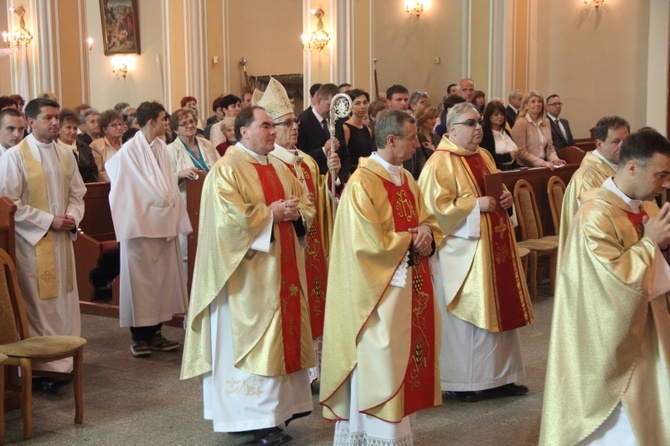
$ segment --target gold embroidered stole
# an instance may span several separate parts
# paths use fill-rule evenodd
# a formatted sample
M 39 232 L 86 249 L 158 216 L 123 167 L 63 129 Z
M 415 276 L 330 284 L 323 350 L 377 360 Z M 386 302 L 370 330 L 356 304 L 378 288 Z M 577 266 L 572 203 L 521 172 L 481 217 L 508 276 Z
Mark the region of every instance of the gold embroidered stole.
M 313 338 L 317 338 L 323 336 L 326 288 L 327 290 L 327 268 L 323 246 L 321 230 L 317 216 L 314 221 L 306 235 L 307 243 L 305 251 L 305 262 L 307 285 L 307 290 L 311 325 Z M 304 180 L 304 185 L 315 198 L 317 193 L 311 173 L 309 168 L 305 162 L 301 161 L 300 167 Z M 296 166 L 287 163 L 283 163 L 290 169 L 292 173 L 296 174 Z
M 524 277 L 518 270 L 518 264 L 516 256 L 515 240 L 512 227 L 506 210 L 499 209 L 489 213 L 481 213 L 481 224 L 482 239 L 486 238 L 484 234 L 485 230 L 491 243 L 483 249 L 490 249 L 490 257 L 494 262 L 492 266 L 494 300 L 496 307 L 497 320 L 501 331 L 507 331 L 525 326 L 532 322 L 532 317 L 526 305 L 526 299 L 522 288 L 517 282 L 517 277 Z M 483 158 L 479 154 L 464 156 L 456 154 L 463 162 L 466 172 L 478 190 L 478 196 L 484 196 L 485 192 L 484 179 L 484 174 L 491 173 Z M 501 197 L 493 197 L 498 201 Z
M 38 278 L 39 299 L 49 299 L 58 297 L 58 279 L 56 275 L 56 258 L 53 231 L 48 230 L 43 238 L 35 246 L 35 250 Z M 44 212 L 50 213 L 46 183 L 41 165 L 33 155 L 28 142 L 25 138 L 19 145 L 26 170 L 29 198 L 29 205 Z M 58 198 L 67 206 L 70 180 L 70 171 L 69 160 L 65 151 L 54 143 L 54 147 L 57 151 L 63 173 L 63 182 L 62 186 L 63 196 Z M 73 290 L 73 281 L 72 248 L 71 243 L 66 243 L 65 253 L 66 259 L 66 284 L 68 293 Z
M 281 247 L 281 265 L 280 304 L 282 323 L 282 338 L 286 373 L 290 374 L 301 369 L 301 323 L 300 295 L 301 289 L 295 252 L 295 231 L 291 221 L 277 223 Z M 277 173 L 272 165 L 253 164 L 258 174 L 264 194 L 267 206 L 276 201 L 285 199 L 285 194 L 283 186 Z
M 412 275 L 411 335 L 410 346 L 410 355 L 403 386 L 404 417 L 425 408 L 435 407 L 434 396 L 436 361 L 437 352 L 434 345 L 435 335 L 435 312 L 434 295 L 429 266 L 428 257 L 413 256 Z M 399 186 L 379 176 L 387 192 L 389 202 L 393 211 L 395 232 L 405 232 L 411 228 L 419 227 L 418 216 L 416 210 L 416 200 L 406 180 Z

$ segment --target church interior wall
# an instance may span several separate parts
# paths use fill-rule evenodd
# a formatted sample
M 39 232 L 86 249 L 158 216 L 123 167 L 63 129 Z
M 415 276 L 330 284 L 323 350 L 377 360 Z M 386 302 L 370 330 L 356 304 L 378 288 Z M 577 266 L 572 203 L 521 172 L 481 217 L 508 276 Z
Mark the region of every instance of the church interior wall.
M 403 84 L 411 91 L 422 88 L 438 103 L 447 85 L 469 75 L 489 98 L 505 96 L 510 88 L 535 89 L 546 95 L 558 92 L 564 103 L 563 112 L 577 138 L 589 137 L 589 130 L 604 114 L 618 114 L 627 118 L 634 129 L 648 124 L 665 131 L 668 60 L 668 0 L 608 0 L 597 11 L 580 0 L 549 2 L 540 0 L 486 1 L 461 0 L 429 1 L 420 19 L 404 11 L 404 0 L 347 0 L 343 3 L 332 0 L 219 0 L 140 2 L 141 55 L 125 55 L 130 71 L 125 81 L 111 72 L 111 57 L 103 54 L 99 1 L 62 0 L 51 3 L 58 30 L 60 58 L 50 66 L 35 65 L 41 70 L 54 70 L 55 91 L 61 91 L 63 104 L 70 107 L 84 100 L 103 110 L 121 101 L 133 103 L 153 99 L 162 100 L 170 110 L 179 107 L 178 100 L 185 94 L 198 96 L 201 113 L 209 116 L 211 100 L 223 92 L 241 93 L 245 83 L 239 61 L 245 56 L 249 75 L 304 73 L 306 86 L 314 82 L 348 82 L 374 93 L 373 62 L 376 57 L 380 93 L 393 83 Z M 299 35 L 316 29 L 316 21 L 307 10 L 321 6 L 326 12 L 324 23 L 333 40 L 322 52 L 304 52 Z M 15 62 L 12 56 L 0 58 L 0 95 L 18 91 Z M 0 31 L 10 26 L 7 7 L 16 1 L 0 0 Z M 83 38 L 90 35 L 95 40 L 92 52 L 81 51 Z M 81 25 L 71 5 L 84 5 Z M 350 54 L 346 66 L 337 64 L 336 54 Z M 203 42 L 200 50 L 190 50 L 197 40 Z M 499 52 L 501 34 L 504 40 L 505 55 Z M 349 36 L 336 36 L 336 30 L 348 30 Z M 335 19 L 352 21 L 345 26 L 335 24 Z M 39 9 L 42 4 L 27 0 L 26 4 Z M 36 30 L 38 24 L 27 22 L 28 29 Z M 504 20 L 497 15 L 500 8 L 505 9 Z M 503 26 L 503 33 L 495 34 L 496 26 Z M 187 14 L 199 14 L 193 21 Z

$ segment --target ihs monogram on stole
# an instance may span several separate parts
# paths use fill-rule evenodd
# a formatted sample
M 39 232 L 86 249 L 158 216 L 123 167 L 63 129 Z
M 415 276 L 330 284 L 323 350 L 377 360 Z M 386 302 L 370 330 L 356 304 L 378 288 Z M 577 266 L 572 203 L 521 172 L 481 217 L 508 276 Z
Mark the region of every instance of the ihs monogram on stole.
M 398 216 L 407 220 L 410 221 L 416 214 L 412 203 L 404 190 L 400 190 L 396 191 L 397 201 L 395 207 Z

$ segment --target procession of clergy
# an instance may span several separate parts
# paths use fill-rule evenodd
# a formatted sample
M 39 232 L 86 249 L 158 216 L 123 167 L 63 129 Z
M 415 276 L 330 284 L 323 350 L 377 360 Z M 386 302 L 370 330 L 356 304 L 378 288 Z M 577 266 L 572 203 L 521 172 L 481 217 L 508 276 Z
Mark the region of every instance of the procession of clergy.
M 121 257 L 121 326 L 131 327 L 136 356 L 179 348 L 161 335 L 160 324 L 188 308 L 181 378 L 202 377 L 204 414 L 217 432 L 252 432 L 255 444 L 270 446 L 291 442 L 289 423 L 313 411 L 311 382 L 319 378 L 324 417 L 335 422 L 334 445 L 413 445 L 412 422 L 418 411 L 442 405 L 442 392 L 454 400 L 474 402 L 489 395 L 526 395 L 519 329 L 535 321 L 510 217 L 513 200 L 506 188 L 499 197 L 485 196 L 485 176 L 498 171 L 492 156 L 479 148 L 482 132 L 480 112 L 470 103 L 457 104 L 447 113 L 447 131 L 416 181 L 402 166 L 419 147 L 415 118 L 399 109 L 380 112 L 374 126 L 375 153 L 361 159 L 345 185 L 339 174 L 341 164 L 334 147 L 327 143 L 321 150 L 326 169 L 295 146 L 302 130 L 284 87 L 273 78 L 264 92 L 255 91 L 253 105 L 242 109 L 233 123 L 237 141 L 208 169 L 202 190 L 197 255 L 188 305 L 179 236 L 192 231 L 179 185 L 196 177 L 193 163 L 176 168 L 163 140 L 165 110 L 159 102 L 144 102 L 137 107 L 138 132 L 104 165 L 111 182 L 110 205 Z M 596 150 L 588 153 L 566 189 L 540 440 L 541 445 L 670 444 L 670 270 L 666 261 L 670 232 L 670 204 L 658 208 L 654 200 L 670 183 L 670 141 L 651 129 L 631 134 L 624 119 L 602 119 L 596 127 Z M 32 132 L 0 157 L 0 194 L 16 203 L 16 262 L 32 334 L 79 334 L 80 327 L 72 242 L 84 213 L 84 188 L 74 153 L 57 144 L 59 104 L 42 98 L 29 101 L 24 114 Z M 186 113 L 177 125 L 195 128 L 192 114 Z

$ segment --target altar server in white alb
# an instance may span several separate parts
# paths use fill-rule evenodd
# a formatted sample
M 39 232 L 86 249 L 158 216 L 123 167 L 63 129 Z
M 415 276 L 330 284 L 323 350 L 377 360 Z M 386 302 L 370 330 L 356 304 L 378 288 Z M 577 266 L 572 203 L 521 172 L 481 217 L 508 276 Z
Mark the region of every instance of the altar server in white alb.
M 0 157 L 0 195 L 10 198 L 18 207 L 15 215 L 16 235 L 16 258 L 18 278 L 31 335 L 64 335 L 79 336 L 81 331 L 79 304 L 72 243 L 76 236 L 76 228 L 84 214 L 83 196 L 86 192 L 73 151 L 59 148 L 54 142 L 59 134 L 59 104 L 49 99 L 41 98 L 28 102 L 25 112 L 28 123 L 32 129 L 32 133 Z M 67 372 L 72 370 L 72 358 L 39 365 L 40 370 Z
M 180 348 L 179 342 L 167 340 L 161 333 L 162 322 L 170 320 L 174 314 L 185 312 L 187 299 L 186 283 L 182 269 L 178 234 L 192 231 L 185 205 L 173 176 L 165 142 L 158 137 L 165 132 L 165 109 L 159 102 L 144 102 L 137 108 L 137 118 L 140 129 L 105 165 L 111 181 L 111 187 L 109 199 L 117 239 L 120 243 L 120 327 L 130 327 L 132 338 L 131 351 L 134 357 L 147 357 L 154 351 L 171 351 Z

